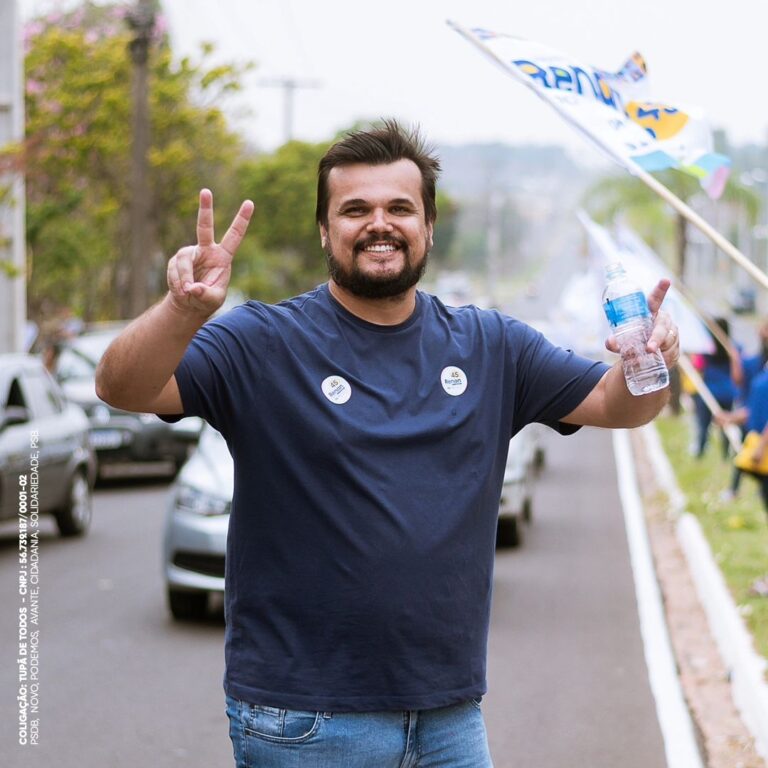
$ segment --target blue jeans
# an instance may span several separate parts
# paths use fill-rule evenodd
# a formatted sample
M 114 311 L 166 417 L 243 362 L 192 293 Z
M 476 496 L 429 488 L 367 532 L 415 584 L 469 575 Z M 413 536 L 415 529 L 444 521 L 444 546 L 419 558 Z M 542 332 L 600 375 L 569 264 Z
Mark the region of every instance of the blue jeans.
M 438 768 L 492 768 L 485 727 L 478 699 L 442 708 L 416 711 L 338 713 L 288 710 L 251 704 L 227 696 L 227 712 L 237 768 Z

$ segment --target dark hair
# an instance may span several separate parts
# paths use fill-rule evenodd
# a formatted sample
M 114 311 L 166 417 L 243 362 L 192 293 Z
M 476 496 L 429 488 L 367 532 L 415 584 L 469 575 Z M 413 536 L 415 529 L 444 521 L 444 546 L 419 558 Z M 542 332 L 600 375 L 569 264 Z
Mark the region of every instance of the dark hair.
M 730 362 L 730 354 L 728 350 L 718 338 L 715 338 L 715 351 L 711 356 L 711 360 L 722 363 Z M 730 325 L 728 319 L 723 317 L 714 317 L 714 322 L 728 339 L 730 339 Z
M 329 192 L 328 181 L 331 170 L 336 167 L 360 163 L 372 165 L 390 164 L 403 159 L 411 160 L 419 169 L 422 180 L 422 199 L 427 223 L 433 223 L 437 216 L 435 197 L 436 193 L 436 183 L 440 170 L 440 163 L 432 148 L 427 146 L 417 128 L 405 129 L 395 119 L 382 120 L 382 125 L 365 131 L 361 130 L 347 133 L 345 137 L 330 147 L 320 161 L 318 169 L 318 179 L 316 217 L 318 224 L 328 225 Z

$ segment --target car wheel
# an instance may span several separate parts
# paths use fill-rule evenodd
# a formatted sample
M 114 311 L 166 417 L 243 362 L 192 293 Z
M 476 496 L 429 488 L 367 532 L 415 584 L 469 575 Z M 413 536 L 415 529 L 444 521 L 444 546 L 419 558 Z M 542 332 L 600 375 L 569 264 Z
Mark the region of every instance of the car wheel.
M 72 479 L 67 502 L 65 506 L 55 513 L 55 518 L 60 534 L 65 537 L 82 535 L 86 533 L 91 523 L 93 506 L 91 487 L 82 471 L 78 470 Z
M 207 615 L 208 599 L 208 594 L 205 592 L 199 592 L 179 590 L 168 588 L 168 602 L 171 613 L 174 618 L 181 621 L 202 619 Z
M 518 515 L 506 517 L 501 517 L 498 519 L 497 532 L 497 538 L 496 542 L 498 547 L 517 547 L 521 545 L 523 537 L 522 528 L 522 520 Z

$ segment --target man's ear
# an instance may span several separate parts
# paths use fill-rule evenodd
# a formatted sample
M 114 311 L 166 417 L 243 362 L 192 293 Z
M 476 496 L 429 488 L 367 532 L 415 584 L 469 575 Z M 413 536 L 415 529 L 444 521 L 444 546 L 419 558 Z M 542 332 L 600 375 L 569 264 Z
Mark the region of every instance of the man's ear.
M 427 226 L 427 231 L 428 249 L 432 249 L 433 245 L 433 241 L 434 221 Z
M 321 242 L 321 246 L 324 250 L 327 247 L 328 235 L 326 227 L 321 223 L 319 226 L 320 238 Z

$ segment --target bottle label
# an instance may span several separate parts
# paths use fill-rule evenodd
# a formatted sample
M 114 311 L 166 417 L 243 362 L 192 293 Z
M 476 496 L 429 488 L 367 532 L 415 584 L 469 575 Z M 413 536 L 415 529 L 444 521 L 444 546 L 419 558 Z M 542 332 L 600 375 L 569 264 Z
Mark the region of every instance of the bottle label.
M 651 317 L 645 296 L 640 290 L 633 293 L 618 297 L 612 300 L 606 300 L 604 303 L 604 311 L 609 322 L 612 327 L 616 327 L 630 320 L 640 317 Z

